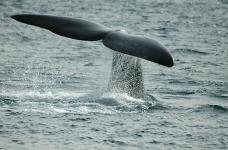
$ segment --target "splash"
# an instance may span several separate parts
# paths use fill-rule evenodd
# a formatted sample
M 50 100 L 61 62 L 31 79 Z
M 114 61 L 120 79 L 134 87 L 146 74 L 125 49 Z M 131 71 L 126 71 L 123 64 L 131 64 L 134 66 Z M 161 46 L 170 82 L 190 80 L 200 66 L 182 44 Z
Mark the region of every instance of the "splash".
M 133 97 L 138 98 L 144 98 L 144 88 L 143 81 L 142 68 L 140 60 L 137 58 L 123 54 L 116 52 L 114 52 L 113 55 L 113 59 L 111 75 L 110 80 L 108 85 L 108 89 L 110 92 L 121 93 L 126 93 Z
M 65 91 L 58 92 L 48 91 L 43 93 L 36 91 L 12 91 L 10 92 L 0 93 L 0 100 L 2 104 L 8 108 L 16 105 L 18 109 L 12 111 L 22 112 L 29 113 L 27 112 L 47 114 L 66 113 L 82 114 L 95 113 L 110 114 L 117 113 L 132 113 L 148 111 L 154 106 L 155 106 L 157 102 L 151 99 L 146 100 L 132 97 L 125 93 L 105 93 L 101 92 L 91 93 L 85 93 Z M 7 103 L 4 101 L 7 97 L 7 101 L 14 100 L 12 103 Z

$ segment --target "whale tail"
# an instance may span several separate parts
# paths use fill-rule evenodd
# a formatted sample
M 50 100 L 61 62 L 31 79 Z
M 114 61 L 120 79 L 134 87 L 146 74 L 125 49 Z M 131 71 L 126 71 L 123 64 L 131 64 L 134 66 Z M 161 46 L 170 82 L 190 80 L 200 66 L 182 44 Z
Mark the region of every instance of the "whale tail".
M 137 57 L 163 65 L 171 68 L 174 64 L 172 56 L 166 48 L 157 42 L 151 39 L 143 37 L 135 36 L 130 35 L 121 31 L 114 31 L 109 28 L 105 27 L 105 26 L 94 23 L 80 19 L 74 19 L 70 18 L 53 16 L 43 15 L 22 14 L 20 15 L 16 15 L 10 16 L 15 20 L 31 25 L 41 27 L 61 36 L 79 40 L 92 41 L 102 40 L 103 44 L 109 48 L 115 51 L 123 53 L 129 55 Z
M 12 18 L 16 20 L 24 23 L 27 24 L 40 27 L 48 30 L 58 35 L 74 39 L 81 40 L 90 41 L 94 41 L 101 40 L 110 29 L 104 26 L 90 22 L 80 19 L 74 19 L 70 18 L 53 16 L 43 15 L 21 14 L 23 15 L 15 15 L 11 16 Z

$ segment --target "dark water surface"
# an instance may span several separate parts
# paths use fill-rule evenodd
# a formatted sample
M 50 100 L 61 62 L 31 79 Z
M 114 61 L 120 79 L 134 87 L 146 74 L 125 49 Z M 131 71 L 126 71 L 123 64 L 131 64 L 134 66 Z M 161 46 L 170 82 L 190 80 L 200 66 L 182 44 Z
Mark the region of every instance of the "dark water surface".
M 228 4 L 226 0 L 164 0 L 160 1 L 140 0 L 83 0 L 79 1 L 67 0 L 0 0 L 0 7 L 0 122 L 0 149 L 13 149 L 17 150 L 36 149 L 131 149 L 141 149 L 228 149 L 228 42 Z M 130 97 L 126 94 L 106 93 L 111 69 L 112 51 L 105 47 L 99 42 L 83 42 L 57 36 L 45 30 L 20 23 L 13 20 L 8 16 L 20 13 L 37 13 L 80 18 L 106 25 L 115 29 L 125 29 L 130 33 L 147 36 L 159 41 L 169 48 L 175 60 L 175 67 L 168 68 L 146 61 L 142 60 L 144 80 L 147 97 L 143 100 Z

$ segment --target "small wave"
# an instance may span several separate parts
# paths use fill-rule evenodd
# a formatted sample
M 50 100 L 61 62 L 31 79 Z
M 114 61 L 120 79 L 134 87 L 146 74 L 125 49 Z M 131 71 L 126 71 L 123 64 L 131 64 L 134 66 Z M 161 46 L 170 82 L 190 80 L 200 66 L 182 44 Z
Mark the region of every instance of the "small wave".
M 228 4 L 228 1 L 226 0 L 217 0 L 220 2 L 224 4 Z
M 219 96 L 224 97 L 228 97 L 228 93 L 226 94 L 222 94 Z
M 194 111 L 198 112 L 207 111 L 211 112 L 226 113 L 228 112 L 228 108 L 220 105 L 216 105 L 208 104 L 209 105 L 204 105 L 199 107 Z
M 0 96 L 0 106 L 3 105 L 12 105 L 16 104 L 17 100 L 14 99 L 6 96 Z
M 220 94 L 221 93 L 215 93 L 213 96 L 226 99 L 227 97 L 228 99 L 228 93 L 224 93 Z
M 156 28 L 152 30 L 158 31 L 164 34 L 166 34 L 170 32 L 176 31 L 177 33 L 178 29 L 177 28 L 165 27 L 159 27 L 161 28 Z
M 174 53 L 175 52 L 181 53 L 194 54 L 207 55 L 211 53 L 195 50 L 186 48 L 183 49 L 175 49 Z
M 108 143 L 119 145 L 124 146 L 128 145 L 124 142 L 119 140 L 111 139 L 106 139 L 104 140 L 103 141 L 103 142 Z

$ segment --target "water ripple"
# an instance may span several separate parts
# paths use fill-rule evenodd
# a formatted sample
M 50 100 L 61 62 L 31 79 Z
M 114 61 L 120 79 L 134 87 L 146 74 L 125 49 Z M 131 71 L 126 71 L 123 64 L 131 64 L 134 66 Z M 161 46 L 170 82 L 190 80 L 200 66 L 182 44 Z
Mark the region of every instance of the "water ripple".
M 210 53 L 197 50 L 187 48 L 184 48 L 180 49 L 175 49 L 174 53 L 175 52 L 183 54 L 187 54 L 198 55 L 206 55 L 210 54 Z
M 215 105 L 209 104 L 207 105 L 199 106 L 199 107 L 195 109 L 195 111 L 200 112 L 207 112 L 222 113 L 228 113 L 228 107 L 226 107 L 219 105 Z

